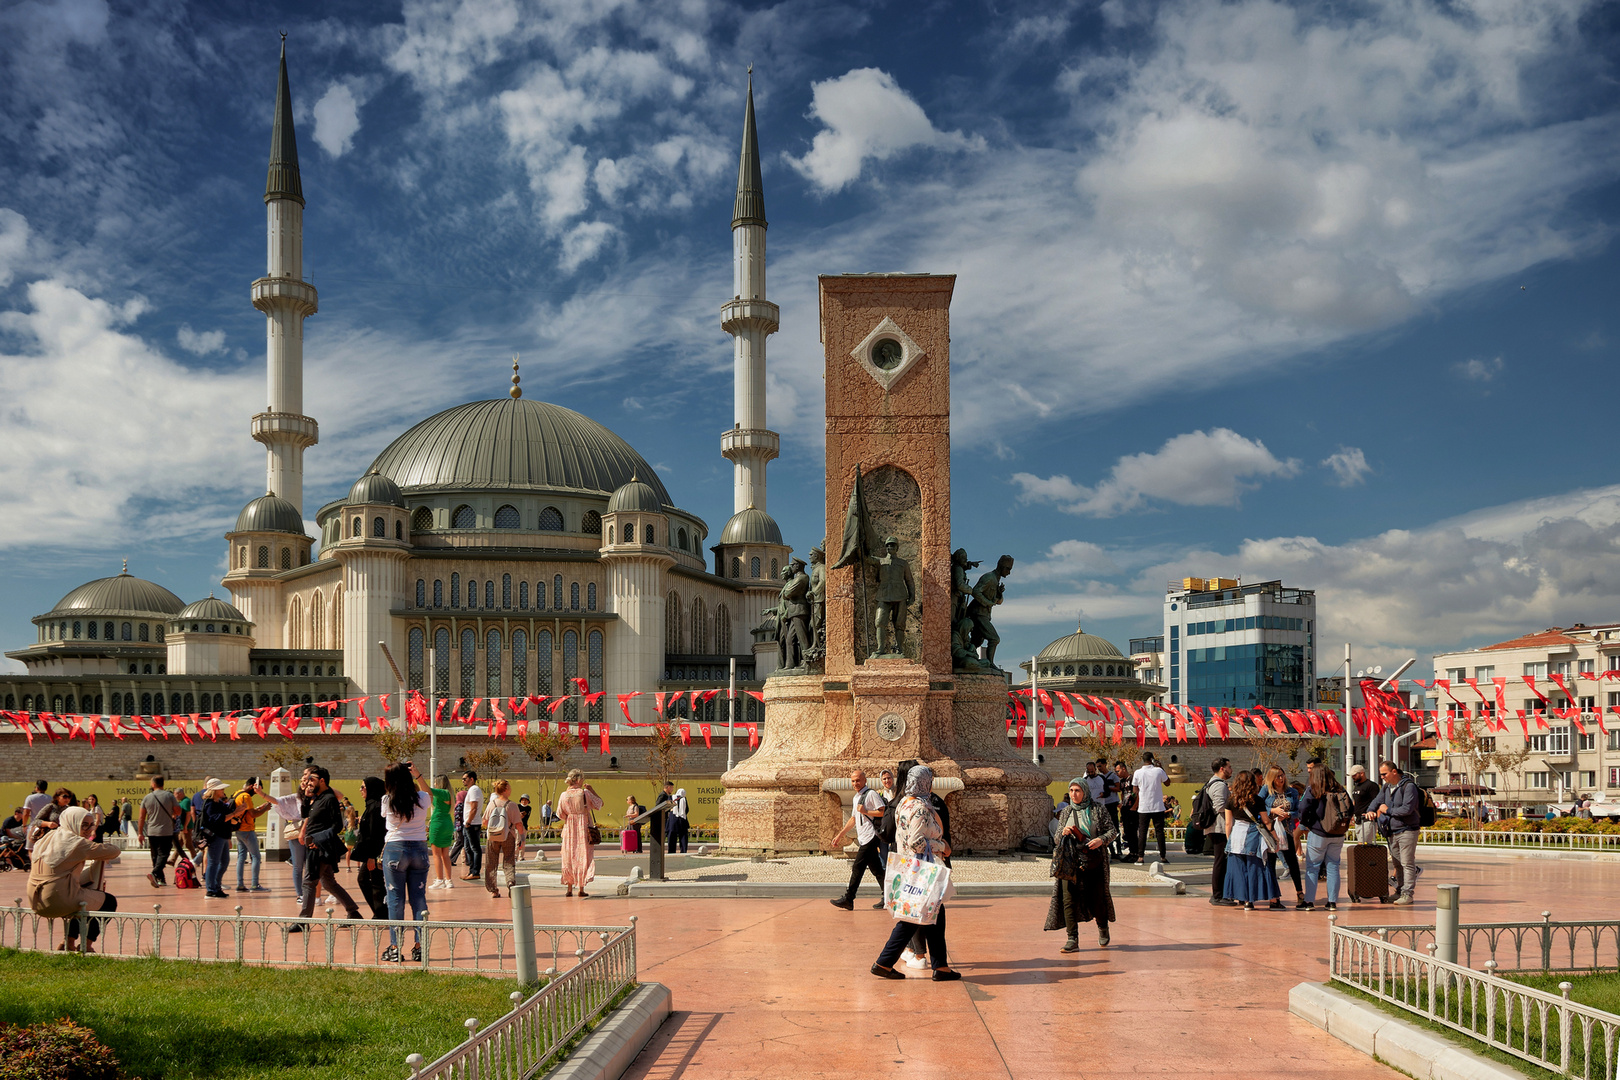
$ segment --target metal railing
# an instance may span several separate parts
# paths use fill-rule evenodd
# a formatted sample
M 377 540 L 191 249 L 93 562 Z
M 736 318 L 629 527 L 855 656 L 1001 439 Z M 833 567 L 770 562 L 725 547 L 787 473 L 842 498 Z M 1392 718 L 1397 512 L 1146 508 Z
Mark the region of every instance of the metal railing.
M 295 917 L 243 915 L 238 905 L 235 915 L 166 914 L 155 904 L 150 913 L 130 911 L 79 914 L 81 942 L 88 937 L 88 922 L 93 919 L 101 924 L 95 950 L 110 957 L 157 958 L 272 965 L 311 965 L 343 968 L 414 967 L 510 977 L 518 976 L 518 943 L 511 922 L 375 920 L 328 917 L 302 920 Z M 67 920 L 36 915 L 20 898 L 10 907 L 0 907 L 0 945 L 32 951 L 55 951 L 64 939 Z M 535 926 L 536 943 L 550 942 L 551 966 L 546 975 L 555 974 L 570 957 L 580 957 L 590 936 L 614 933 L 624 928 L 600 926 Z M 390 942 L 389 929 L 399 930 L 400 950 L 408 959 L 419 932 L 421 943 L 420 957 L 400 965 L 380 959 Z
M 1590 921 L 1556 922 L 1544 910 L 1541 922 L 1463 924 L 1458 926 L 1458 954 L 1464 966 L 1492 964 L 1497 971 L 1550 973 L 1620 971 L 1620 921 Z M 1435 926 L 1422 924 L 1341 926 L 1340 931 L 1392 940 L 1415 952 L 1425 949 L 1435 942 Z
M 543 988 L 524 1001 L 520 992 L 512 994 L 513 1008 L 505 1016 L 480 1029 L 476 1018 L 466 1019 L 467 1041 L 429 1064 L 417 1053 L 406 1058 L 412 1080 L 522 1080 L 537 1075 L 554 1057 L 558 1057 L 622 991 L 636 984 L 636 959 L 635 916 L 631 916 L 631 927 L 595 929 L 602 946 L 587 957 L 582 946 L 575 954 L 578 963 L 568 971 L 553 975 Z
M 1620 852 L 1620 834 L 1541 832 L 1524 832 L 1427 828 L 1420 831 L 1419 844 L 1448 844 L 1535 849 L 1612 851 Z
M 1392 943 L 1388 937 L 1397 930 L 1422 931 L 1421 927 L 1340 927 L 1330 915 L 1329 978 L 1557 1074 L 1582 1080 L 1603 1080 L 1616 1075 L 1620 1016 L 1570 1001 L 1571 982 L 1561 982 L 1556 995 L 1498 977 L 1496 960 L 1486 961 L 1484 972 L 1436 958 L 1432 941 L 1424 953 Z

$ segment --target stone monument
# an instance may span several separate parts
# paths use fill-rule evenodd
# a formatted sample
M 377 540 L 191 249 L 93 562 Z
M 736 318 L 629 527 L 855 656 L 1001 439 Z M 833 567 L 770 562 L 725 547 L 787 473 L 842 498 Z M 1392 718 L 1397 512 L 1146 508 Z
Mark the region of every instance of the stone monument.
M 1047 773 L 1011 752 L 1006 740 L 1007 678 L 996 670 L 958 670 L 952 651 L 961 599 L 954 595 L 950 545 L 949 311 L 954 275 L 825 275 L 819 279 L 826 380 L 826 560 L 823 612 L 812 614 L 822 671 L 774 674 L 766 681 L 764 738 L 758 752 L 725 774 L 719 809 L 721 849 L 786 852 L 825 851 L 841 826 L 850 768 L 862 765 L 870 776 L 907 758 L 921 759 L 936 773 L 935 791 L 947 797 L 957 851 L 1012 850 L 1026 835 L 1045 835 L 1051 808 Z M 887 628 L 879 655 L 879 595 Z

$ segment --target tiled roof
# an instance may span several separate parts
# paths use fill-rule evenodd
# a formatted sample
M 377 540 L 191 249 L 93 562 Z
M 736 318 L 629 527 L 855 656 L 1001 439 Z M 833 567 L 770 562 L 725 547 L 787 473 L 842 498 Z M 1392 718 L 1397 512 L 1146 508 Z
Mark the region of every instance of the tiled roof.
M 1588 639 L 1584 637 L 1573 637 L 1560 628 L 1551 628 L 1545 631 L 1530 634 L 1507 641 L 1482 647 L 1481 651 L 1485 651 L 1524 648 L 1542 648 L 1577 644 Z

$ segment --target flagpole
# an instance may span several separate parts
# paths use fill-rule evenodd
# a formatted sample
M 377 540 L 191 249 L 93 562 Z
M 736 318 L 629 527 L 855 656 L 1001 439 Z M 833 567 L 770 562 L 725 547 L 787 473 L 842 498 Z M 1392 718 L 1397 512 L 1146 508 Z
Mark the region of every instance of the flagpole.
M 430 647 L 428 651 L 428 715 L 430 756 L 429 781 L 430 786 L 437 782 L 436 747 L 436 730 L 435 715 L 437 703 L 437 692 L 435 683 L 436 669 L 436 648 Z
M 729 707 L 727 741 L 727 772 L 731 771 L 735 767 L 734 754 L 734 743 L 736 716 L 736 658 L 731 657 L 729 667 L 729 680 L 728 701 Z
M 1344 777 L 1347 781 L 1353 766 L 1353 727 L 1351 717 L 1351 674 L 1352 670 L 1351 645 L 1347 641 L 1345 645 L 1344 660 L 1343 700 L 1343 721 L 1345 745 L 1344 752 Z

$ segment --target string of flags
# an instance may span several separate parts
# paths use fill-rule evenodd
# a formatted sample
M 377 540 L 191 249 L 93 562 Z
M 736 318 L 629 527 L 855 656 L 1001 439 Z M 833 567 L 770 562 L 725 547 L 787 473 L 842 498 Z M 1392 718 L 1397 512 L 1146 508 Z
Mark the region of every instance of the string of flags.
M 1244 736 L 1247 724 L 1258 738 L 1278 734 L 1343 736 L 1341 713 L 1317 709 L 1285 709 L 1176 705 L 1027 688 L 1008 691 L 1007 730 L 1021 748 L 1031 731 L 1037 747 L 1059 742 L 1070 725 L 1076 738 L 1087 727 L 1097 739 L 1123 743 L 1127 730 L 1140 747 L 1154 731 L 1159 745 L 1193 739 L 1203 746 L 1212 728 L 1221 740 Z M 31 747 L 37 732 L 53 742 L 85 738 L 93 747 L 98 736 L 170 740 L 172 731 L 186 743 L 239 739 L 246 733 L 269 739 L 273 730 L 289 740 L 312 732 L 302 726 L 313 721 L 321 734 L 341 734 L 349 718 L 343 706 L 356 705 L 356 728 L 369 732 L 393 728 L 391 693 L 328 701 L 236 710 L 148 716 L 95 715 L 0 710 L 0 718 L 24 734 Z M 1479 699 L 1477 703 L 1457 698 L 1450 680 L 1415 681 L 1420 687 L 1440 689 L 1452 702 L 1442 710 L 1413 709 L 1395 691 L 1381 689 L 1377 679 L 1359 682 L 1365 705 L 1349 713 L 1360 737 L 1395 731 L 1402 720 L 1416 725 L 1422 738 L 1431 728 L 1451 741 L 1459 722 L 1471 733 L 1478 722 L 1485 732 L 1506 732 L 1508 716 L 1514 716 L 1528 740 L 1531 722 L 1546 731 L 1548 716 L 1568 721 L 1584 736 L 1588 722 L 1607 735 L 1602 708 L 1582 709 L 1564 674 L 1546 676 L 1564 698 L 1554 703 L 1539 689 L 1535 675 L 1521 678 L 1543 708 L 1509 710 L 1506 700 L 1507 677 L 1489 678 L 1494 693 L 1488 695 L 1475 678 L 1462 680 Z M 556 718 L 569 701 L 598 707 L 608 694 L 590 690 L 586 679 L 573 679 L 573 694 L 508 697 L 438 699 L 432 710 L 433 725 L 483 726 L 487 737 L 497 740 L 555 726 L 560 734 L 578 736 L 582 750 L 589 750 L 593 727 L 599 754 L 610 753 L 610 722 Z M 707 748 L 716 730 L 725 733 L 729 726 L 684 715 L 730 692 L 724 687 L 616 695 L 624 726 L 656 729 L 662 736 L 674 732 L 689 746 L 694 725 Z M 429 700 L 414 689 L 404 696 L 404 726 L 409 732 L 430 724 Z M 629 701 L 650 696 L 658 720 L 648 723 L 631 719 Z M 1577 678 L 1596 682 L 1620 678 L 1620 670 L 1580 673 Z M 739 722 L 753 749 L 759 746 L 759 723 Z M 743 689 L 740 693 L 764 703 L 763 692 Z M 1620 718 L 1620 705 L 1609 705 L 1608 712 Z

